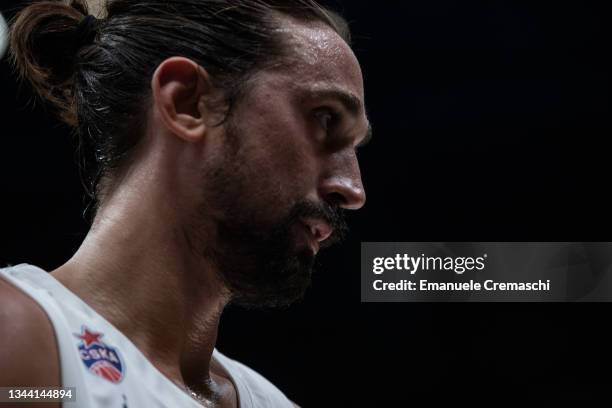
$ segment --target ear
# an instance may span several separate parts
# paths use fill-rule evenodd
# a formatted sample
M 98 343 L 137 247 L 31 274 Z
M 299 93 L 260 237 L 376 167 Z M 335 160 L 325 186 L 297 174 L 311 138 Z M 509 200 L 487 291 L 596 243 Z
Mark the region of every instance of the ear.
M 175 135 L 187 141 L 196 141 L 201 140 L 206 132 L 207 128 L 214 120 L 213 116 L 219 115 L 209 108 L 216 94 L 213 89 L 207 71 L 196 63 L 189 59 L 181 57 L 172 57 L 163 61 L 157 68 L 153 74 L 151 84 L 154 108 L 159 114 L 166 127 Z

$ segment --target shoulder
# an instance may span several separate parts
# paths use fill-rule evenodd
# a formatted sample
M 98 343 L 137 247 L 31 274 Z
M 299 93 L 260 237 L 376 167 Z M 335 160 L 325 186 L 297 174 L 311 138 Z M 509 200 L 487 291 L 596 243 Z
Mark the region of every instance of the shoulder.
M 59 355 L 53 327 L 45 312 L 36 301 L 9 282 L 0 276 L 0 332 L 0 360 L 3 368 L 0 372 L 0 384 L 22 386 L 60 386 L 60 372 Z
M 293 408 L 298 406 L 287 398 L 284 393 L 271 382 L 255 370 L 240 362 L 227 357 L 216 351 L 215 356 L 224 369 L 227 370 L 236 383 L 239 392 L 247 393 L 248 397 L 252 399 L 252 407 L 258 407 Z M 243 394 L 242 398 L 246 398 Z

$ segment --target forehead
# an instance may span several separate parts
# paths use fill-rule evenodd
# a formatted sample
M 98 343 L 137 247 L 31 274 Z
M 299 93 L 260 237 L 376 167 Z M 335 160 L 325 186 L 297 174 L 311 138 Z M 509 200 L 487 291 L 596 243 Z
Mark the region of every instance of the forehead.
M 326 88 L 333 87 L 355 95 L 363 102 L 364 95 L 362 73 L 358 62 L 350 47 L 333 29 L 322 22 L 302 22 L 289 17 L 281 17 L 282 22 L 280 30 L 284 33 L 287 49 L 287 58 L 283 61 L 282 69 L 291 81 L 290 87 L 315 90 L 319 88 Z

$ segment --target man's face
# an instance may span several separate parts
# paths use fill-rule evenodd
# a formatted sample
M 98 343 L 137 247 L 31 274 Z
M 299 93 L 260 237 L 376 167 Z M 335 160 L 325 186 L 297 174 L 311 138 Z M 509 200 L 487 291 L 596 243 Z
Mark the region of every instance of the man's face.
M 203 251 L 216 265 L 222 278 L 233 293 L 233 302 L 247 306 L 271 306 L 286 305 L 302 297 L 309 284 L 315 256 L 319 249 L 338 240 L 346 228 L 342 215 L 342 209 L 358 209 L 364 204 L 365 196 L 355 150 L 369 132 L 369 123 L 365 115 L 362 76 L 358 62 L 347 44 L 330 28 L 322 24 L 306 24 L 287 20 L 283 30 L 289 39 L 290 57 L 284 64 L 259 71 L 250 81 L 247 92 L 234 109 L 226 124 L 223 145 L 216 147 L 225 153 L 206 169 L 204 180 L 206 186 L 199 217 L 214 218 L 214 231 Z

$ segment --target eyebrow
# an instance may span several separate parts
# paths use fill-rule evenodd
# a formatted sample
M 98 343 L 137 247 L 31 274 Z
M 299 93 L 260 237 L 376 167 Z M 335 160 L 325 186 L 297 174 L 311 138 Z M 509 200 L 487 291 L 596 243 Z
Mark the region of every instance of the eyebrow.
M 306 99 L 314 100 L 315 99 L 334 99 L 340 102 L 346 110 L 353 116 L 359 115 L 364 109 L 363 104 L 359 97 L 350 92 L 335 88 L 328 88 L 324 89 L 310 89 L 305 91 Z M 372 126 L 368 119 L 368 127 L 365 135 L 362 140 L 358 143 L 356 147 L 362 147 L 371 141 L 372 137 Z
M 343 105 L 346 110 L 354 116 L 358 115 L 364 109 L 361 100 L 355 94 L 334 88 L 327 88 L 325 89 L 314 89 L 305 91 L 306 99 L 336 99 Z

